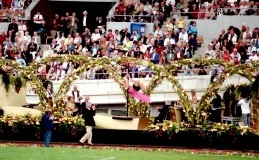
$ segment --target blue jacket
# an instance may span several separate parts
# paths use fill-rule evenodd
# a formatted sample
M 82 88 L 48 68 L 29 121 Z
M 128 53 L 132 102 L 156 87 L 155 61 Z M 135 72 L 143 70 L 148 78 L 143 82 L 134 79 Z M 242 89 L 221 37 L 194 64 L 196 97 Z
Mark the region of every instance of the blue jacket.
M 190 25 L 187 31 L 188 34 L 197 34 L 197 30 L 196 26 L 194 26 Z
M 52 130 L 53 128 L 53 120 L 49 118 L 52 116 L 48 114 L 45 114 L 43 117 L 43 129 L 46 130 Z

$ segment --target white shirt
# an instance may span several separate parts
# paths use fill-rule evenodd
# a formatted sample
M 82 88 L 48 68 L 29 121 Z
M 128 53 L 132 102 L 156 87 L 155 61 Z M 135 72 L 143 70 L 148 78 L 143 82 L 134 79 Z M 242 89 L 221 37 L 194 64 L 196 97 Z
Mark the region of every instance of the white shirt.
M 93 33 L 91 39 L 92 37 L 92 41 L 98 41 L 101 37 L 99 33 L 95 34 L 97 33 Z
M 140 51 L 144 53 L 146 52 L 147 48 L 147 46 L 142 44 L 140 47 Z
M 256 55 L 252 55 L 249 57 L 249 61 L 255 61 L 259 60 L 259 57 L 255 54 Z
M 35 41 L 35 44 L 40 45 L 41 44 L 41 40 L 39 36 L 35 36 L 33 37 Z
M 234 43 L 235 42 L 237 42 L 237 36 L 238 35 L 234 34 L 231 40 L 231 35 L 229 33 L 228 40 L 230 40 Z
M 26 25 L 24 24 L 22 25 L 18 25 L 18 31 L 26 31 L 27 29 Z
M 242 106 L 241 107 L 242 114 L 250 114 L 249 102 L 250 101 L 244 98 L 240 100 L 239 100 L 238 104 Z
M 43 57 L 45 58 L 50 56 L 54 54 L 54 51 L 50 49 L 49 50 L 45 50 L 43 53 Z
M 169 39 L 170 38 L 166 38 L 164 41 L 164 46 L 167 46 L 168 41 L 171 45 L 174 44 L 175 44 L 175 40 L 171 38 Z
M 246 11 L 248 10 L 249 6 L 247 5 L 240 5 L 239 10 L 240 8 L 239 15 L 246 15 Z
M 211 58 L 216 58 L 217 54 L 216 54 L 215 50 L 211 49 L 210 50 L 206 50 L 205 52 L 206 53 L 204 54 L 209 53 Z
M 150 5 L 144 5 L 144 11 L 149 12 L 152 8 L 152 6 Z
M 65 41 L 65 37 L 61 36 L 63 37 L 57 37 L 56 40 L 59 45 L 63 39 L 64 42 Z
M 236 56 L 237 57 L 239 62 L 241 59 L 241 55 L 239 53 L 233 54 L 235 53 L 231 53 L 230 55 L 233 60 Z
M 78 96 L 77 91 L 73 91 L 71 92 L 73 97 L 73 95 L 74 95 L 74 99 L 75 103 L 79 103 L 79 94 Z M 73 93 L 74 93 L 74 94 L 73 94 Z
M 252 35 L 252 32 L 248 31 L 249 32 L 243 32 L 242 38 L 245 39 L 246 39 L 247 34 L 250 33 L 248 34 Z
M 66 77 L 66 73 L 65 70 L 62 70 L 60 74 L 59 80 L 61 80 L 65 78 Z
M 179 40 L 181 40 L 187 42 L 188 42 L 188 36 L 187 32 L 183 33 L 184 32 L 180 32 L 179 35 Z
M 40 14 L 36 14 L 33 19 L 40 19 L 38 20 L 34 20 L 34 23 L 41 24 L 43 20 L 43 16 Z
M 77 44 L 79 41 L 80 45 L 82 41 L 81 37 L 75 37 L 74 40 L 74 42 L 72 43 Z
M 26 42 L 27 40 L 27 46 L 31 41 L 31 36 L 29 34 L 28 36 L 24 36 L 23 38 Z
M 63 62 L 62 66 L 63 68 L 67 68 L 68 67 L 68 63 L 67 62 Z
M 171 5 L 174 6 L 175 6 L 175 0 L 166 0 L 166 4 L 168 5 L 171 1 Z
M 38 56 L 35 58 L 36 63 L 37 62 L 39 62 L 42 58 L 43 60 L 43 55 L 42 57 Z
M 85 16 L 84 15 L 83 22 L 83 26 L 87 27 L 85 26 L 87 26 L 86 21 L 87 21 L 87 17 Z

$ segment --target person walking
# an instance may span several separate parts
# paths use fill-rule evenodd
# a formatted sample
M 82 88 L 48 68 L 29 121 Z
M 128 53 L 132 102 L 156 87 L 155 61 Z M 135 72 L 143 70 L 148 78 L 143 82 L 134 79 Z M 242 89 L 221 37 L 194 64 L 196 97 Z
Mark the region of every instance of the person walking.
M 93 127 L 95 127 L 96 126 L 94 118 L 95 114 L 95 105 L 94 105 L 89 101 L 89 97 L 87 95 L 85 98 L 85 102 L 82 103 L 82 108 L 81 106 L 83 113 L 82 119 L 83 118 L 85 120 L 86 134 L 80 139 L 79 143 L 80 145 L 84 145 L 84 144 L 86 140 L 88 141 L 87 145 L 91 146 L 93 145 L 92 142 L 92 131 Z
M 53 121 L 54 117 L 52 116 L 52 112 L 51 110 L 47 110 L 43 116 L 41 120 L 43 129 L 44 137 L 44 141 L 45 147 L 49 147 L 50 141 L 51 141 L 52 133 L 53 125 Z

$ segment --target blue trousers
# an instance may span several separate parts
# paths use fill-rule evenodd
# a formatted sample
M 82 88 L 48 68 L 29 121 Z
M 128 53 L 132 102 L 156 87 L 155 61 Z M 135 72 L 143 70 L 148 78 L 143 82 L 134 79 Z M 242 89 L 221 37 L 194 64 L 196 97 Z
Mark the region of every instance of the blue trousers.
M 242 114 L 242 115 L 244 126 L 250 126 L 250 114 Z
M 44 133 L 44 141 L 45 147 L 49 147 L 49 145 L 51 140 L 52 134 L 52 130 L 45 130 Z

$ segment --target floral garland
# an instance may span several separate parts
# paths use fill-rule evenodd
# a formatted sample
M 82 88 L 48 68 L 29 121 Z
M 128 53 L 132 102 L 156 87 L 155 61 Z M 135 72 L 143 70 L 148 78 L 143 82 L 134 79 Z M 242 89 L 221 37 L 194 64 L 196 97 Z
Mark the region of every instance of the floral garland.
M 73 82 L 74 81 L 79 79 L 81 77 L 77 76 L 80 75 L 84 72 L 89 68 L 92 67 L 86 64 L 88 63 L 85 63 L 77 69 L 72 72 L 72 74 L 65 78 L 65 79 L 61 84 L 58 91 L 54 97 L 54 108 L 58 107 L 58 110 L 61 111 L 64 109 L 65 102 L 64 98 L 65 98 L 68 91 Z
M 42 116 L 35 116 L 31 114 L 25 114 L 27 115 L 20 116 L 12 115 L 8 115 L 4 117 L 0 117 L 0 129 L 2 133 L 9 130 L 5 130 L 3 129 L 10 128 L 11 128 L 11 134 L 14 133 L 19 132 L 20 129 L 24 129 L 27 126 L 31 127 L 36 129 L 36 134 L 38 135 L 33 135 L 39 139 L 41 134 L 41 124 L 40 124 Z M 62 127 L 64 131 L 74 136 L 79 136 L 77 135 L 78 133 L 76 132 L 84 130 L 84 125 L 85 127 L 84 121 L 81 116 L 72 116 L 68 115 L 64 116 L 63 114 L 56 112 L 54 112 L 53 117 L 54 115 L 53 123 L 55 124 L 54 126 L 54 130 L 58 130 Z
M 189 119 L 187 121 L 200 123 L 206 119 L 207 113 L 207 109 L 210 103 L 211 98 L 214 94 L 220 87 L 226 78 L 234 74 L 239 74 L 246 77 L 251 80 L 252 79 L 252 75 L 250 71 L 252 69 L 259 66 L 259 61 L 252 62 L 248 64 L 234 66 L 232 62 L 225 62 L 221 60 L 207 59 L 189 59 L 176 62 L 172 64 L 161 67 L 157 66 L 150 62 L 138 59 L 132 58 L 107 58 L 93 59 L 88 57 L 82 56 L 69 55 L 63 56 L 59 55 L 55 55 L 41 60 L 40 62 L 35 62 L 28 67 L 24 67 L 20 66 L 13 61 L 9 61 L 7 60 L 1 61 L 0 66 L 1 68 L 5 65 L 17 70 L 20 73 L 21 77 L 24 77 L 31 81 L 36 87 L 37 93 L 40 99 L 40 105 L 44 107 L 44 108 L 49 107 L 46 96 L 46 91 L 38 77 L 34 75 L 34 70 L 44 64 L 54 61 L 62 61 L 60 62 L 69 61 L 78 62 L 82 64 L 86 63 L 90 66 L 104 66 L 106 63 L 109 67 L 105 66 L 107 70 L 118 78 L 121 75 L 115 74 L 115 69 L 112 69 L 110 65 L 114 63 L 116 64 L 120 63 L 121 64 L 130 62 L 134 62 L 136 64 L 148 66 L 152 70 L 158 73 L 151 81 L 147 86 L 145 94 L 150 95 L 155 87 L 162 82 L 163 78 L 167 78 L 173 85 L 179 96 L 187 118 Z M 198 105 L 196 113 L 194 113 L 191 101 L 185 91 L 177 80 L 172 76 L 170 72 L 176 69 L 181 66 L 190 64 L 205 65 L 210 65 L 217 64 L 222 66 L 225 68 L 224 72 L 215 79 L 209 86 Z M 64 82 L 61 86 L 57 95 L 57 98 L 54 102 L 55 105 L 61 105 L 65 95 L 69 88 L 71 83 L 78 78 L 77 74 L 82 72 L 80 71 L 76 71 L 70 76 Z M 133 98 L 130 97 L 130 111 L 136 115 L 144 115 L 144 116 L 148 114 L 148 105 L 136 102 Z M 17 89 L 20 85 L 20 81 L 17 77 L 17 83 Z M 65 82 L 69 82 L 69 85 L 65 85 Z M 125 89 L 123 91 L 125 96 L 126 91 Z M 13 83 L 13 80 L 9 81 Z M 84 67 L 80 68 L 83 70 Z
M 253 134 L 259 136 L 259 132 L 251 128 L 244 127 L 240 127 L 235 125 L 230 124 L 226 124 L 216 123 L 208 125 L 194 125 L 194 126 L 187 123 L 177 123 L 170 121 L 166 120 L 162 123 L 155 124 L 151 124 L 148 128 L 149 133 L 150 132 L 154 132 L 158 135 L 156 136 L 161 136 L 165 133 L 169 135 L 178 134 L 176 133 L 183 131 L 195 131 L 200 133 L 200 136 L 211 135 L 211 134 L 216 132 L 218 137 L 219 136 L 229 132 L 232 136 L 234 138 L 239 135 L 243 136 L 244 135 L 249 135 Z
M 247 69 L 247 65 L 241 65 L 234 67 L 235 66 L 230 66 L 227 68 L 225 68 L 224 72 L 217 76 L 209 86 L 202 97 L 201 96 L 201 100 L 198 103 L 197 112 L 202 114 L 196 114 L 196 120 L 198 124 L 203 122 L 206 121 L 207 117 L 208 117 L 207 112 L 207 111 L 210 107 L 210 105 L 212 98 L 218 91 L 226 79 L 231 76 L 235 74 L 238 74 L 246 78 L 250 81 L 252 82 L 256 79 L 254 79 L 251 72 Z

